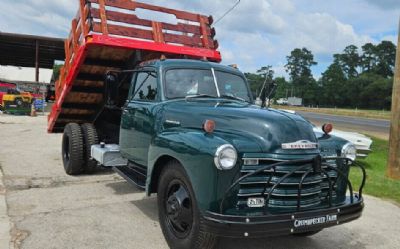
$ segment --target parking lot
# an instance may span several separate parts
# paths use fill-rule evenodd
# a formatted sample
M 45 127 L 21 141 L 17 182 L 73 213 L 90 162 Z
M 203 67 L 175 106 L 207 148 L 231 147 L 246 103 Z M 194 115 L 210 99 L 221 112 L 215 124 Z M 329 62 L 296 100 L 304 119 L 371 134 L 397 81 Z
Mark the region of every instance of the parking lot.
M 0 183 L 0 248 L 27 248 L 31 249 L 62 248 L 167 248 L 158 223 L 156 197 L 147 198 L 143 192 L 126 182 L 112 171 L 106 170 L 92 176 L 69 177 L 64 172 L 61 160 L 61 135 L 46 134 L 46 117 L 24 117 L 0 115 L 0 165 L 4 187 Z M 322 232 L 310 238 L 286 237 L 247 240 L 241 239 L 220 239 L 219 248 L 237 249 L 242 248 L 252 249 L 259 248 L 400 248 L 400 208 L 393 203 L 367 196 L 365 212 L 362 218 L 354 222 L 322 231 Z M 6 206 L 2 204 L 5 196 Z

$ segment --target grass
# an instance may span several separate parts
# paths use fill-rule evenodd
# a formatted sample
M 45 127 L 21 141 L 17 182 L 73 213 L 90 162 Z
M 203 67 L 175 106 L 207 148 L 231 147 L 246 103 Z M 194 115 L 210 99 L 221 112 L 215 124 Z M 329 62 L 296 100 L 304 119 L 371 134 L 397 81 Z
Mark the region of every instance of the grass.
M 297 111 L 301 111 L 319 113 L 338 115 L 347 116 L 352 116 L 368 118 L 381 119 L 391 120 L 391 113 L 390 111 L 382 110 L 366 110 L 354 109 L 332 108 L 319 108 L 305 107 L 283 106 L 273 106 L 274 108 L 281 109 L 285 109 Z
M 388 199 L 392 200 L 400 204 L 400 180 L 395 180 L 391 179 L 386 176 L 387 161 L 388 151 L 388 141 L 382 140 L 377 138 L 373 138 L 373 143 L 372 148 L 373 152 L 365 159 L 358 161 L 366 167 L 367 175 L 367 180 L 366 185 L 364 189 L 364 193 L 381 198 Z M 360 186 L 362 176 L 361 172 L 356 167 L 352 167 L 350 175 L 350 179 L 354 187 L 355 188 Z

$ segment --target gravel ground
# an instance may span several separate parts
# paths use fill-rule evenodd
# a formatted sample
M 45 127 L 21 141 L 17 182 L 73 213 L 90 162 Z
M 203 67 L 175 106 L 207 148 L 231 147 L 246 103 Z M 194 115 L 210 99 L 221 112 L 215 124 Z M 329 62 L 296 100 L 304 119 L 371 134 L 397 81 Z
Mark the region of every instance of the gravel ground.
M 167 248 L 158 223 L 156 197 L 146 198 L 144 193 L 127 183 L 111 171 L 105 171 L 93 176 L 70 177 L 65 174 L 62 167 L 60 147 L 61 135 L 46 134 L 46 117 L 13 117 L 0 114 L 0 167 L 2 171 L 4 187 L 0 183 L 0 248 L 25 248 L 30 249 L 63 248 Z M 239 249 L 276 248 L 400 248 L 400 208 L 392 203 L 367 196 L 364 216 L 357 221 L 328 229 L 310 238 L 284 237 L 248 240 L 242 239 L 220 239 L 219 248 Z

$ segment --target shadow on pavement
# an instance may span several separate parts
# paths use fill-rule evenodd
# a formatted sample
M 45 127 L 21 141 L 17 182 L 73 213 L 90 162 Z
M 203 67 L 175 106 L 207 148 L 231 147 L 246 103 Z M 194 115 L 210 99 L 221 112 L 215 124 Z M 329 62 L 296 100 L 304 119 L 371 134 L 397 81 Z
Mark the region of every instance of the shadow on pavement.
M 143 190 L 136 187 L 123 180 L 124 181 L 113 182 L 111 183 L 107 183 L 106 186 L 111 188 L 114 190 L 114 194 L 118 195 L 122 195 L 136 193 L 144 193 L 144 191 Z
M 145 198 L 141 200 L 130 202 L 133 204 L 139 209 L 149 218 L 153 221 L 157 221 L 158 223 L 158 215 L 157 198 L 155 197 L 151 197 L 149 198 Z

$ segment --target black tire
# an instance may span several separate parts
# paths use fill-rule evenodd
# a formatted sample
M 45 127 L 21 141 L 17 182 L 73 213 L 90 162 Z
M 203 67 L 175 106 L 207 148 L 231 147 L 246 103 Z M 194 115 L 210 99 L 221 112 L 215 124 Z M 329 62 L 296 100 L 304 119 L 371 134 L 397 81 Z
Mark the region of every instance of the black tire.
M 19 108 L 23 106 L 23 100 L 20 98 L 16 98 L 14 101 L 17 106 L 18 108 L 19 106 Z
M 98 135 L 96 129 L 92 124 L 87 123 L 82 125 L 81 126 L 82 131 L 84 146 L 84 162 L 85 160 L 84 172 L 88 174 L 92 174 L 96 172 L 97 168 L 97 161 L 91 159 L 91 146 L 97 144 L 99 144 L 99 140 Z
M 307 237 L 312 236 L 322 231 L 323 230 L 319 230 L 315 231 L 311 231 L 300 233 L 294 233 L 293 236 L 300 237 Z
M 176 161 L 171 161 L 166 166 L 161 173 L 158 185 L 158 205 L 160 226 L 161 226 L 164 236 L 170 248 L 175 249 L 209 249 L 214 248 L 217 242 L 217 236 L 207 232 L 204 226 L 204 219 L 201 215 L 196 203 L 194 192 L 186 174 L 181 165 Z M 191 214 L 191 222 L 187 219 L 182 222 L 182 218 L 179 222 L 176 221 L 183 213 L 184 208 L 188 218 Z M 184 200 L 176 201 L 172 199 L 185 196 Z M 175 219 L 170 217 L 173 216 L 179 216 Z M 178 208 L 171 208 L 174 204 Z M 174 194 L 180 192 L 179 196 Z M 183 190 L 187 193 L 182 194 Z M 170 211 L 168 216 L 168 207 Z M 179 185 L 179 189 L 175 188 Z M 181 205 L 178 203 L 184 203 Z M 191 212 L 188 211 L 190 208 Z
M 78 124 L 74 123 L 70 123 L 65 126 L 62 142 L 62 153 L 63 163 L 65 171 L 68 175 L 78 175 L 82 173 L 84 169 L 84 155 L 83 138 L 81 128 Z

